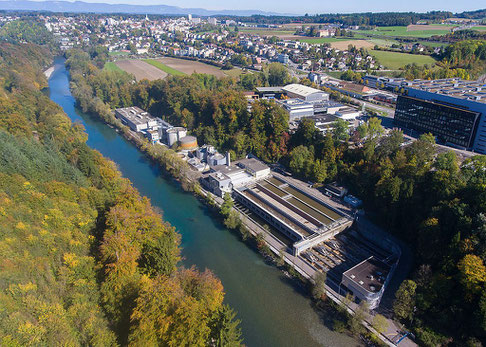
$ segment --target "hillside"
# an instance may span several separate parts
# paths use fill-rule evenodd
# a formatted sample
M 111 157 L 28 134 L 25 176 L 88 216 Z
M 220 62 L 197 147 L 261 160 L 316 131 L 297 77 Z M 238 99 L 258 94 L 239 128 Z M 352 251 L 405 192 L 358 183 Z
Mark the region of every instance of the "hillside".
M 42 72 L 52 59 L 48 49 L 32 44 L 12 44 L 0 43 L 0 303 L 0 346 L 40 346 L 73 345 L 109 346 L 120 345 L 205 345 L 225 341 L 236 345 L 240 343 L 240 334 L 231 309 L 222 303 L 224 295 L 222 284 L 210 271 L 200 272 L 193 268 L 185 269 L 180 266 L 180 236 L 152 207 L 149 200 L 141 196 L 120 173 L 114 164 L 86 145 L 86 135 L 81 125 L 73 125 L 60 108 L 40 90 L 48 85 Z

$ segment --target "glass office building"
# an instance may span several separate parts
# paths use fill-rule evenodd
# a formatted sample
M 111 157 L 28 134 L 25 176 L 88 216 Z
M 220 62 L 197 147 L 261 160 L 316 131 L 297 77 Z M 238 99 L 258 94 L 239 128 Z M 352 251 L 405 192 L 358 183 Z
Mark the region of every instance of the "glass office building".
M 398 127 L 415 131 L 419 133 L 432 133 L 436 138 L 438 143 L 449 145 L 460 148 L 467 149 L 471 149 L 473 146 L 481 113 L 475 111 L 464 109 L 457 105 L 449 104 L 443 101 L 418 99 L 410 96 L 402 96 L 398 97 L 395 114 L 394 124 Z

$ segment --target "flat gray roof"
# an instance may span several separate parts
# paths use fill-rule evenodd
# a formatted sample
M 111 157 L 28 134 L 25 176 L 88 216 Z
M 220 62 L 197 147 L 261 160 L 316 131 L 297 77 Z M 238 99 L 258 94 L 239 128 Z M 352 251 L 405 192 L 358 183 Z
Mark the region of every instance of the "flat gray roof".
M 377 292 L 380 290 L 387 278 L 390 270 L 390 266 L 379 260 L 373 256 L 372 256 L 367 259 L 356 265 L 342 274 L 345 276 L 356 284 L 369 292 Z
M 277 87 L 258 87 L 255 89 L 259 92 L 283 92 L 282 87 L 275 86 Z

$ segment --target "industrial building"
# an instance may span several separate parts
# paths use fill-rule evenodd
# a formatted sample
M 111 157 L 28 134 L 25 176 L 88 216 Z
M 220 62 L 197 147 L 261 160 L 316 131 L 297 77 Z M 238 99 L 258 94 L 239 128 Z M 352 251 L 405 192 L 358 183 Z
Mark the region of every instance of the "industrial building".
M 225 193 L 231 193 L 236 189 L 267 177 L 270 173 L 270 168 L 262 162 L 254 158 L 243 159 L 232 164 L 228 153 L 225 158 L 225 162 L 224 164 L 211 167 L 211 172 L 201 178 L 201 184 L 215 195 L 223 197 Z
M 292 98 L 300 99 L 305 101 L 314 103 L 316 102 L 329 101 L 329 94 L 321 90 L 310 87 L 300 84 L 290 84 L 283 87 L 282 90 L 286 93 L 287 97 Z
M 277 101 L 289 115 L 289 121 L 299 120 L 303 118 L 310 117 L 314 115 L 314 106 L 312 103 L 299 99 L 288 99 L 284 100 L 279 100 Z
M 439 143 L 461 149 L 472 150 L 486 155 L 486 85 L 482 83 L 453 79 L 443 79 L 431 81 L 418 80 L 411 82 L 407 82 L 405 94 L 398 97 L 396 108 L 394 124 L 402 129 L 414 131 L 418 134 L 430 132 L 434 135 Z
M 259 98 L 270 99 L 281 99 L 281 97 L 286 93 L 281 89 L 284 87 L 278 86 L 274 87 L 257 87 L 256 90 L 257 95 L 258 94 Z
M 366 301 L 371 309 L 378 307 L 385 289 L 391 277 L 389 275 L 391 268 L 389 265 L 371 256 L 343 273 L 342 284 L 357 298 L 362 301 Z
M 298 255 L 314 245 L 325 240 L 346 229 L 352 224 L 352 218 L 328 205 L 292 183 L 274 172 L 272 176 L 267 176 L 252 183 L 233 190 L 233 196 L 237 202 L 265 221 L 281 233 L 292 242 L 292 250 L 294 255 Z
M 171 147 L 177 144 L 180 150 L 190 151 L 195 149 L 198 147 L 196 138 L 192 136 L 187 136 L 187 129 L 183 127 L 175 127 L 163 120 L 152 116 L 147 112 L 135 106 L 134 107 L 120 108 L 115 110 L 115 117 L 121 120 L 123 124 L 129 126 L 133 131 L 141 133 L 154 144 L 157 143 L 163 143 L 170 147 Z
M 329 204 L 319 197 L 316 190 L 301 184 L 296 180 L 273 171 L 264 163 L 254 158 L 243 159 L 230 164 L 229 156 L 226 165 L 213 166 L 210 173 L 202 176 L 201 183 L 204 188 L 220 197 L 232 193 L 235 208 L 253 222 L 267 229 L 275 239 L 281 242 L 286 252 L 290 252 L 304 261 L 316 270 L 326 272 L 336 291 L 352 293 L 357 299 L 367 301 L 371 308 L 376 308 L 392 275 L 399 257 L 400 251 L 396 252 L 383 250 L 389 248 L 386 239 L 380 239 L 378 244 L 360 237 L 351 227 L 354 221 L 349 209 L 341 204 Z M 215 152 L 213 146 L 204 146 L 196 152 L 196 158 L 210 157 Z M 333 194 L 341 197 L 346 194 L 345 188 L 332 184 Z
M 307 118 L 314 122 L 316 128 L 321 132 L 325 134 L 326 133 L 333 130 L 334 129 L 334 125 L 335 123 L 339 118 L 334 115 L 330 114 L 324 114 L 322 115 L 317 115 Z
M 157 120 L 153 117 L 147 112 L 135 106 L 133 107 L 115 109 L 115 116 L 119 119 L 125 124 L 129 126 L 133 131 L 138 132 L 152 128 L 157 126 Z

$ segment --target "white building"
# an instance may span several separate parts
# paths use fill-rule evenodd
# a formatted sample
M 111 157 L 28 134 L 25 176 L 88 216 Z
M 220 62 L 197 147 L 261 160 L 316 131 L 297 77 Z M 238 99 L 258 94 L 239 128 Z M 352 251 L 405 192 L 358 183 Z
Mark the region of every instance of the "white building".
M 120 119 L 123 123 L 129 126 L 133 131 L 140 132 L 144 130 L 153 128 L 157 126 L 157 120 L 154 118 L 147 112 L 137 107 L 129 107 L 127 108 L 120 108 L 115 110 L 115 114 L 116 118 Z
M 281 89 L 286 93 L 289 98 L 297 98 L 305 101 L 312 102 L 318 102 L 325 101 L 329 100 L 329 94 L 317 89 L 300 84 L 289 84 Z
M 314 106 L 312 103 L 299 99 L 288 99 L 284 100 L 279 100 L 277 101 L 284 109 L 289 115 L 289 121 L 293 121 L 301 119 L 301 118 L 310 117 L 314 115 Z
M 360 111 L 354 108 L 350 107 L 344 107 L 346 108 L 342 108 L 335 112 L 334 115 L 344 120 L 354 120 L 358 117 L 360 116 Z

